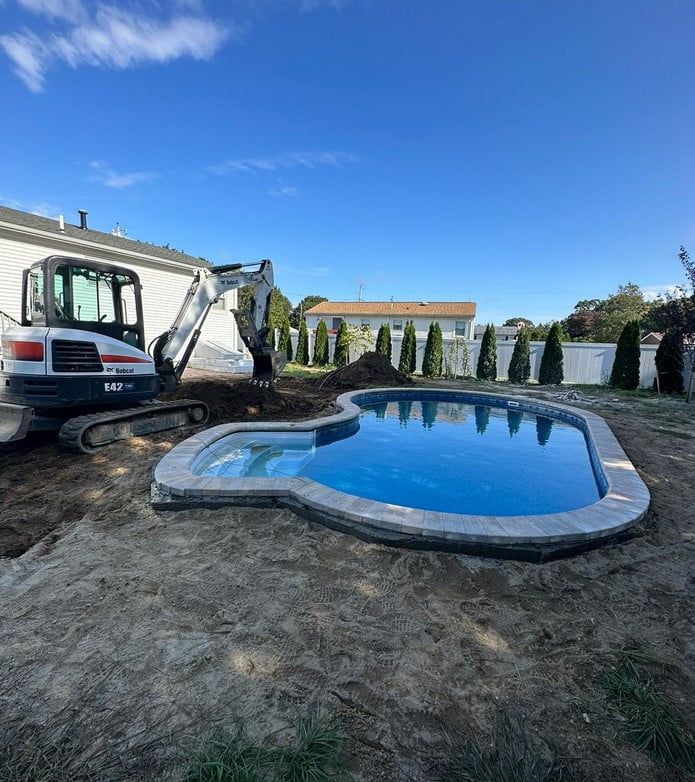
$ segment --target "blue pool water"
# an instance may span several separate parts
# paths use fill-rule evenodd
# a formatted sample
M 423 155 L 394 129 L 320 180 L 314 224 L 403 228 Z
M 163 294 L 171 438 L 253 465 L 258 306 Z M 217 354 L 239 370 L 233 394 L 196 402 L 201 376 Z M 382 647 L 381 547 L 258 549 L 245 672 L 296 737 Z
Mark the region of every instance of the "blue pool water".
M 242 432 L 220 439 L 193 465 L 194 473 L 212 476 L 302 476 L 347 493 L 397 505 L 462 514 L 507 516 L 552 513 L 571 510 L 596 502 L 601 496 L 583 431 L 561 420 L 512 409 L 463 403 L 459 401 L 423 401 L 401 400 L 363 404 L 359 422 L 336 429 L 302 433 L 276 432 Z

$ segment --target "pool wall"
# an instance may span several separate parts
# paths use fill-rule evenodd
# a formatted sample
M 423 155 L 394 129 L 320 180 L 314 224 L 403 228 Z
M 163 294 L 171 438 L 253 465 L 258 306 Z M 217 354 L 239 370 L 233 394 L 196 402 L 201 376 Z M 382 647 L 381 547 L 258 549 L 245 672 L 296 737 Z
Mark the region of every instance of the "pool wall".
M 421 388 L 380 388 L 343 393 L 337 400 L 338 412 L 324 418 L 298 422 L 227 423 L 203 431 L 177 445 L 156 465 L 152 487 L 152 504 L 159 509 L 245 505 L 291 508 L 304 516 L 367 541 L 412 548 L 467 552 L 501 557 L 541 561 L 590 549 L 612 537 L 621 536 L 642 518 L 648 508 L 650 497 L 646 486 L 603 418 L 589 411 L 520 396 L 513 398 L 491 393 Z M 327 435 L 357 421 L 362 403 L 403 400 L 448 401 L 491 406 L 555 418 L 574 425 L 583 430 L 602 499 L 576 510 L 550 514 L 517 516 L 474 516 L 423 510 L 385 503 L 350 495 L 305 478 L 294 477 L 250 478 L 197 476 L 192 470 L 194 463 L 217 441 L 237 432 L 318 432 Z

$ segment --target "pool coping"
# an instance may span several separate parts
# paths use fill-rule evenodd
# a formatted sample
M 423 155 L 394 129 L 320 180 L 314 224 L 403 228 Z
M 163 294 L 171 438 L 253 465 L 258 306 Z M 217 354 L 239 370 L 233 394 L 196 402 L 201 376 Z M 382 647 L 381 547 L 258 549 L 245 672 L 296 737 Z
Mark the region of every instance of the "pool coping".
M 263 422 L 222 424 L 203 431 L 175 446 L 154 468 L 153 503 L 158 508 L 250 504 L 277 504 L 307 512 L 310 518 L 369 540 L 413 547 L 452 550 L 489 549 L 493 555 L 543 559 L 543 549 L 557 553 L 584 549 L 627 530 L 644 517 L 650 502 L 649 491 L 604 419 L 597 414 L 567 405 L 515 395 L 513 399 L 503 394 L 449 389 L 397 387 L 366 389 L 341 394 L 335 402 L 340 411 L 326 417 L 297 422 Z M 359 402 L 379 401 L 379 395 L 395 395 L 414 399 L 452 397 L 470 404 L 484 404 L 569 421 L 584 431 L 597 478 L 605 490 L 604 496 L 593 504 L 574 510 L 542 515 L 512 516 L 475 516 L 425 510 L 384 503 L 344 493 L 309 479 L 296 477 L 258 478 L 217 477 L 194 475 L 192 465 L 210 445 L 231 434 L 250 431 L 304 432 L 341 426 L 357 418 L 360 412 Z M 535 551 L 537 556 L 523 556 L 528 551 Z

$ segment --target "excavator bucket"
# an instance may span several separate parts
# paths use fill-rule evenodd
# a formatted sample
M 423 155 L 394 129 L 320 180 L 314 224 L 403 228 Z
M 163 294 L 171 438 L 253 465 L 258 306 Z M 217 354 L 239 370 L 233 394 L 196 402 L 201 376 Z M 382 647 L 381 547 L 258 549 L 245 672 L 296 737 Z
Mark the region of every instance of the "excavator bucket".
M 5 443 L 24 439 L 28 431 L 34 415 L 33 408 L 26 406 L 18 405 L 7 403 L 0 403 L 0 443 Z
M 287 358 L 286 353 L 268 348 L 259 350 L 251 350 L 253 361 L 253 370 L 252 381 L 258 385 L 271 386 L 286 364 Z

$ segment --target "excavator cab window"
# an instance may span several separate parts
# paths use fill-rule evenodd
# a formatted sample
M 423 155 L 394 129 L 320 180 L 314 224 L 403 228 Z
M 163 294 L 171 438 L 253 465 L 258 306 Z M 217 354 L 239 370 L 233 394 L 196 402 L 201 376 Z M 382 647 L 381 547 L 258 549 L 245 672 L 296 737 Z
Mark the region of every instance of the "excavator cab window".
M 44 285 L 44 276 L 43 269 L 39 267 L 31 268 L 27 278 L 28 292 L 28 298 L 26 302 L 27 310 L 25 317 L 27 321 L 33 325 L 42 325 L 46 323 L 45 310 Z

